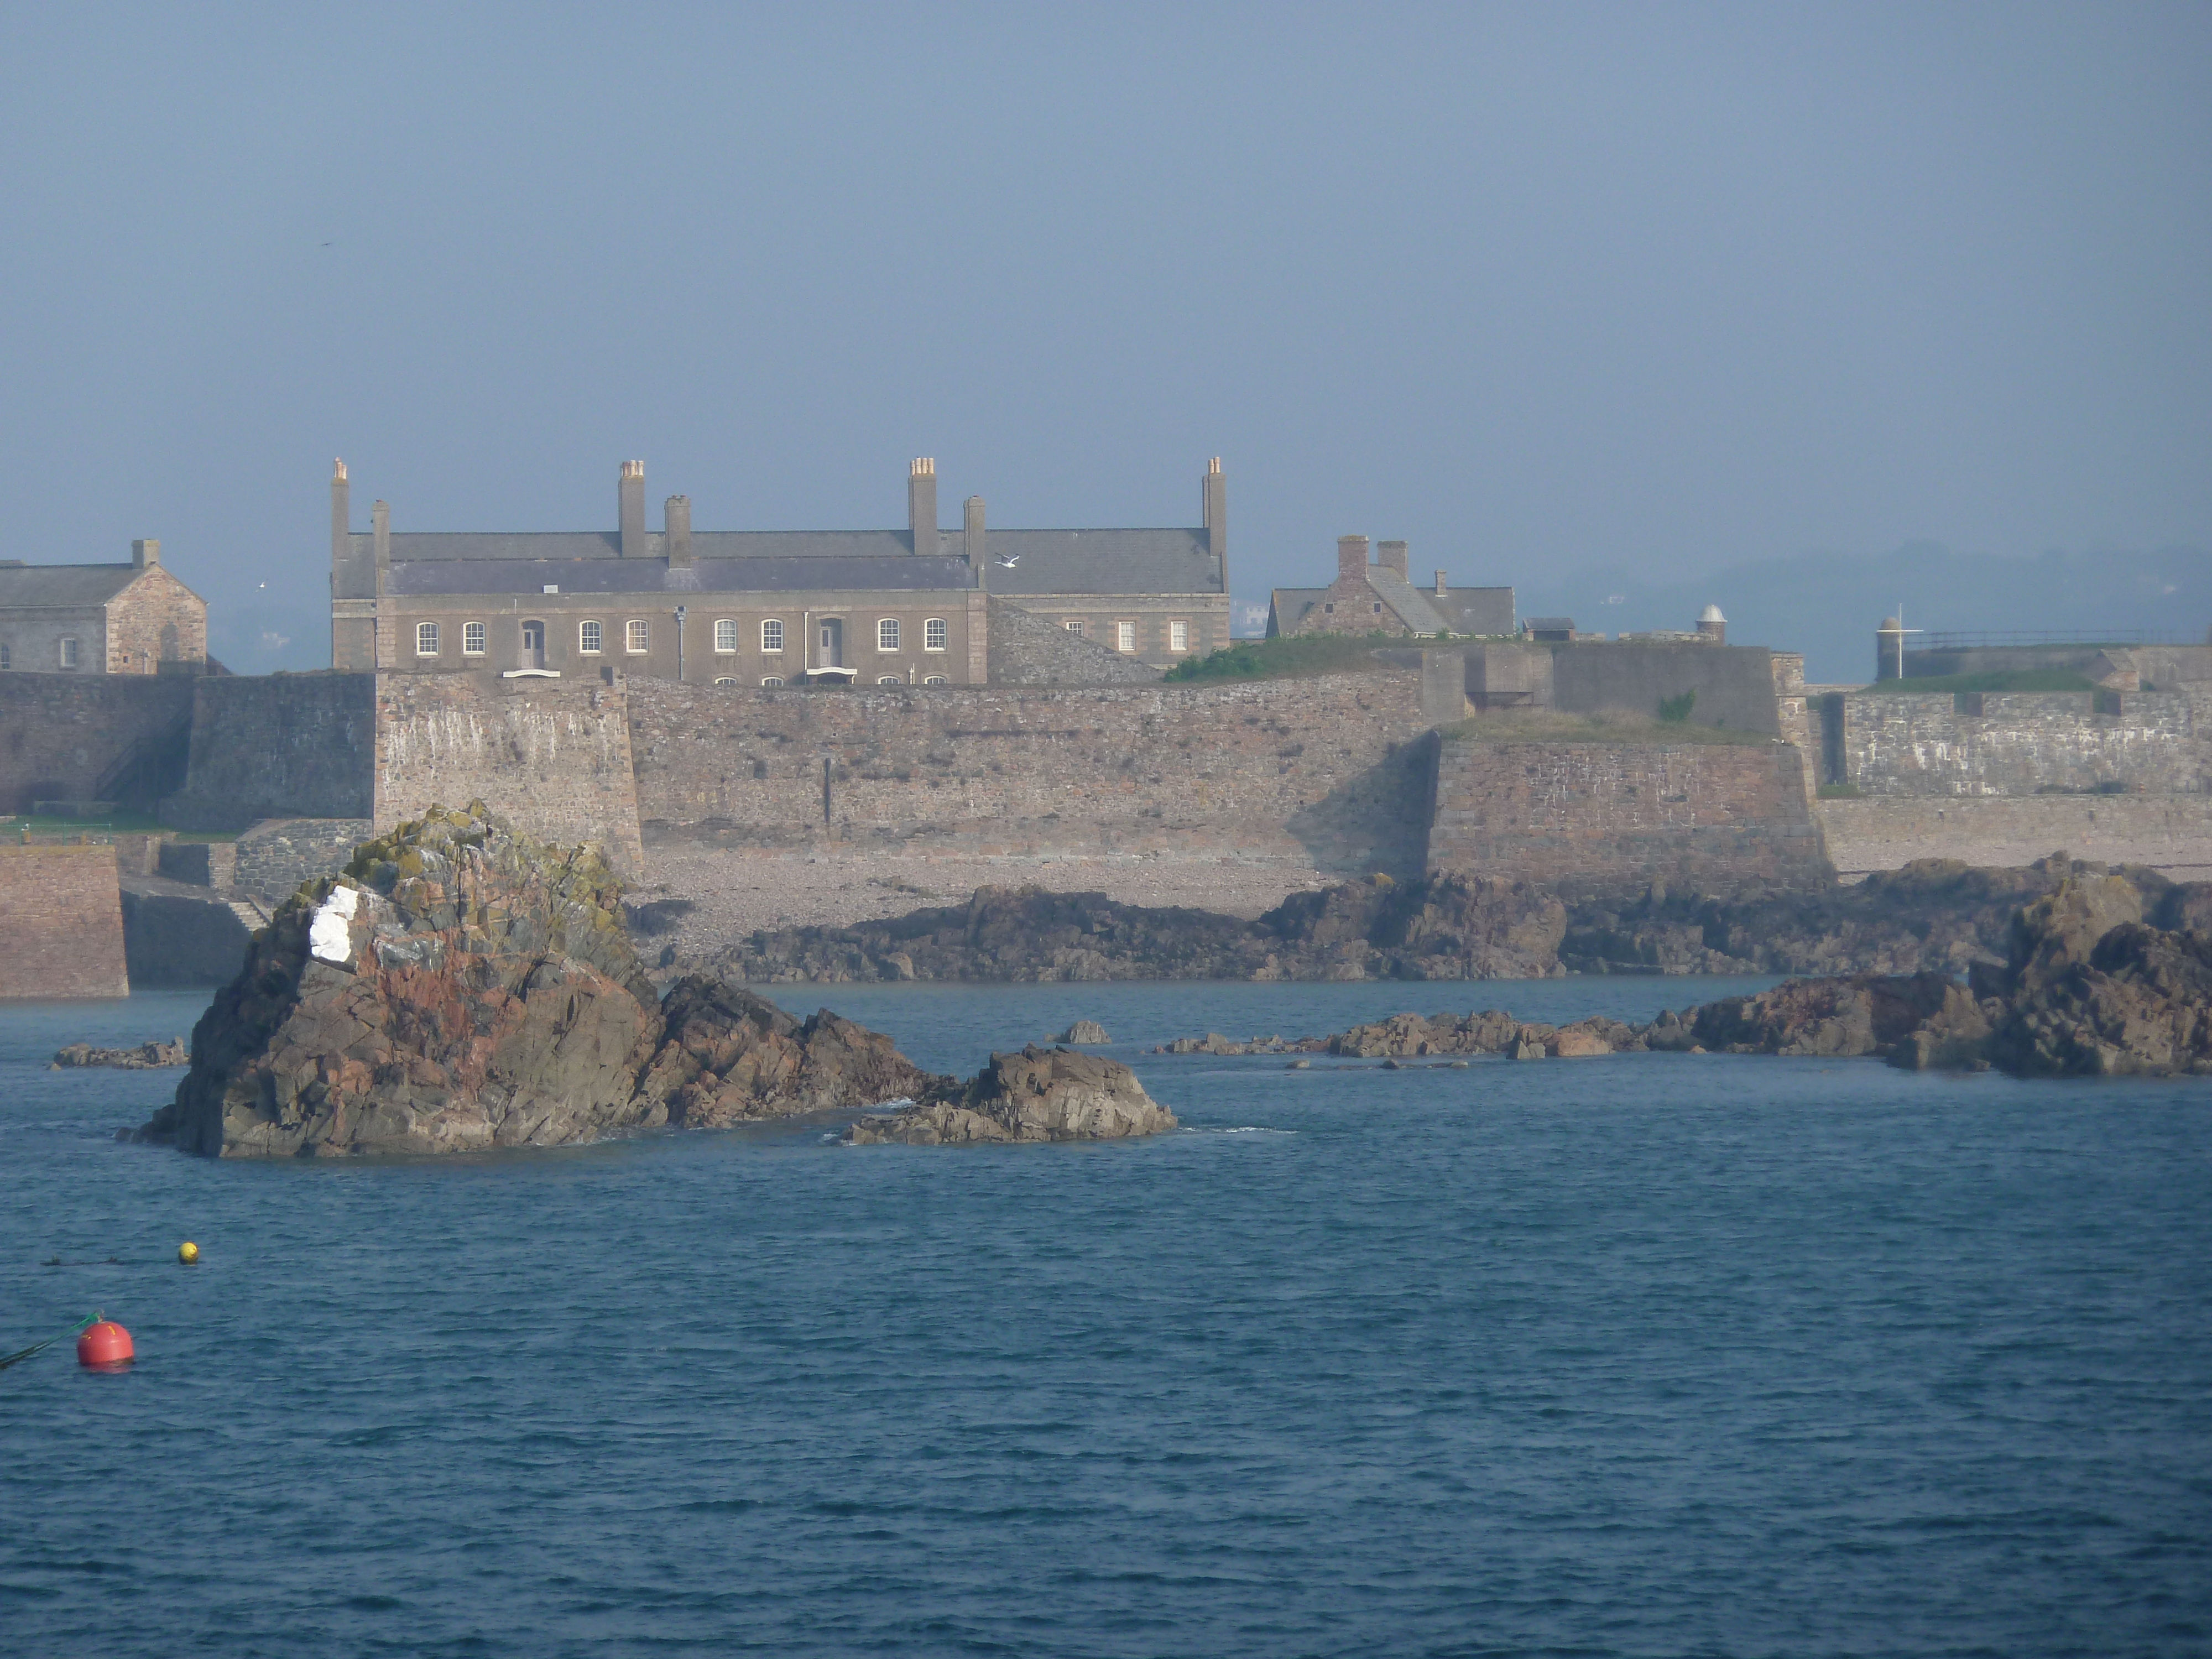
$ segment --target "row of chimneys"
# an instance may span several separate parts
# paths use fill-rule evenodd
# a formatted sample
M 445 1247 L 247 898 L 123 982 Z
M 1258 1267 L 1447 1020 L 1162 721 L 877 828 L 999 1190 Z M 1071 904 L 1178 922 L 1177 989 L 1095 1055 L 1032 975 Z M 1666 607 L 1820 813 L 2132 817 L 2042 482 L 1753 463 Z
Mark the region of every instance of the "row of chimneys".
M 646 527 L 644 463 L 639 459 L 622 462 L 618 476 L 618 553 L 623 556 L 641 556 L 649 544 Z M 937 552 L 938 546 L 924 546 L 922 532 L 939 532 L 935 463 L 931 457 L 912 460 L 908 482 L 909 532 L 915 552 Z M 1209 553 L 1218 560 L 1226 560 L 1225 479 L 1219 457 L 1211 459 L 1202 487 L 1202 524 L 1207 533 Z M 669 497 L 665 504 L 665 553 L 672 568 L 694 565 L 690 498 L 680 495 Z M 985 503 L 979 495 L 963 502 L 963 551 L 970 564 L 981 570 L 985 553 Z M 332 481 L 334 548 L 349 533 L 349 487 L 345 463 L 336 460 Z M 371 510 L 378 564 L 388 563 L 388 507 L 380 500 Z M 1401 572 L 1403 544 L 1384 544 L 1400 549 Z
M 1370 566 L 1370 538 L 1361 535 L 1340 536 L 1338 542 L 1340 578 L 1363 574 Z M 1401 579 L 1410 582 L 1408 544 L 1400 539 L 1375 544 L 1377 566 L 1395 572 Z M 1434 571 L 1434 594 L 1437 597 L 1447 596 L 1446 571 L 1440 568 Z

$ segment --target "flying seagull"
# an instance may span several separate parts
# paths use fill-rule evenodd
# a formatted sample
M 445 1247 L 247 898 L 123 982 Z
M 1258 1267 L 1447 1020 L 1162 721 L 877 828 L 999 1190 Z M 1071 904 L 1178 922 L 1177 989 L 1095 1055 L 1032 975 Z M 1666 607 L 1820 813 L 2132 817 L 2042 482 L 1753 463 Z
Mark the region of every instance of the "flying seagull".
M 996 556 L 994 562 L 1001 568 L 1012 568 L 1017 566 L 1021 556 L 1017 554 Z

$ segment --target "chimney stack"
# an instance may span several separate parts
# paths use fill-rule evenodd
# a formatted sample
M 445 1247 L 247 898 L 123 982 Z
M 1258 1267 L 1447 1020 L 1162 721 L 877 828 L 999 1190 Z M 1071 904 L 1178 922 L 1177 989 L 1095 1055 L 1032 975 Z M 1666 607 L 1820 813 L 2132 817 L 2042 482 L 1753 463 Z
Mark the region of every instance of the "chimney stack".
M 647 551 L 644 499 L 644 464 L 641 459 L 623 462 L 618 477 L 618 556 L 623 557 L 643 557 Z
M 1208 553 L 1216 563 L 1215 574 L 1226 589 L 1225 566 L 1227 545 L 1225 481 L 1219 456 L 1211 459 L 1202 483 L 1203 516 L 1202 524 L 1206 534 Z
M 132 544 L 132 562 L 134 568 L 143 571 L 161 565 L 159 539 L 147 538 L 134 540 Z
M 985 500 L 979 495 L 968 497 L 963 505 L 963 552 L 966 561 L 976 576 L 978 587 L 984 586 L 984 573 L 987 568 Z
M 331 484 L 331 543 L 332 569 L 334 573 L 342 568 L 349 551 L 349 487 L 348 470 L 342 459 L 335 459 Z
M 933 459 L 918 458 L 911 462 L 908 489 L 910 538 L 913 553 L 934 555 L 941 550 L 939 535 L 936 475 Z
M 1364 580 L 1369 563 L 1370 538 L 1363 535 L 1340 536 L 1338 542 L 1339 580 L 1357 576 Z
M 1408 544 L 1403 540 L 1390 541 L 1387 540 L 1377 544 L 1378 562 L 1382 567 L 1394 572 L 1403 580 L 1409 580 Z
M 1439 599 L 1448 597 L 1448 592 L 1445 569 L 1438 568 L 1434 572 L 1434 596 Z
M 679 495 L 668 497 L 665 504 L 665 543 L 669 566 L 672 569 L 693 567 L 695 561 L 691 540 L 690 504 L 687 495 Z

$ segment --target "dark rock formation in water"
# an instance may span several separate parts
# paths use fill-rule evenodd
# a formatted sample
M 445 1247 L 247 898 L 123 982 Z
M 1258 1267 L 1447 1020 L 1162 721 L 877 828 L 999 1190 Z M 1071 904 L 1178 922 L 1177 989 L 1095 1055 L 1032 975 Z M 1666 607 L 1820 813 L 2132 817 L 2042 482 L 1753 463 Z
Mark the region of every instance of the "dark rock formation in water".
M 877 1103 L 932 1081 L 878 1036 L 828 1014 L 800 1024 L 754 997 L 696 981 L 677 988 L 665 1011 L 623 928 L 616 878 L 595 850 L 544 846 L 477 805 L 462 813 L 437 811 L 360 848 L 343 875 L 302 888 L 252 940 L 244 966 L 195 1027 L 191 1069 L 175 1097 L 137 1135 L 210 1156 L 280 1156 L 446 1152 L 572 1142 L 665 1123 L 720 1123 L 769 1113 Z
M 1655 887 L 1631 905 L 1565 904 L 1528 884 L 1446 875 L 1403 883 L 1378 877 L 1298 895 L 1250 922 L 1204 910 L 1121 905 L 1099 895 L 981 888 L 966 902 L 848 927 L 759 932 L 713 966 L 732 977 L 758 982 L 949 980 L 1010 981 L 1211 978 L 1259 980 L 1469 980 L 1595 974 L 1960 974 L 2005 962 L 2014 915 L 2070 879 L 2100 872 L 2060 854 L 2018 869 L 1979 869 L 1951 860 L 1924 860 L 1826 891 L 1723 899 Z M 2123 872 L 2154 908 L 2187 890 L 2147 869 Z
M 854 1146 L 894 1141 L 922 1146 L 1115 1139 L 1154 1134 L 1177 1127 L 1174 1114 L 1152 1099 L 1129 1067 L 1103 1057 L 1030 1045 L 1017 1054 L 996 1054 L 975 1079 L 884 1116 L 861 1118 L 846 1133 Z
M 842 1109 L 921 1096 L 954 1081 L 922 1071 L 896 1050 L 891 1039 L 824 1009 L 801 1021 L 741 988 L 695 975 L 674 986 L 663 1006 L 665 1038 L 638 1082 L 638 1097 L 648 1105 L 647 1119 L 687 1127 L 717 1127 L 744 1121 Z
M 963 905 L 920 909 L 902 917 L 840 927 L 809 927 L 758 933 L 718 965 L 732 975 L 756 982 L 945 980 L 1020 981 L 1221 978 L 1257 980 L 1455 979 L 1543 976 L 1555 972 L 1566 911 L 1555 897 L 1520 883 L 1442 876 L 1425 882 L 1397 883 L 1382 877 L 1294 896 L 1253 922 L 1195 908 L 1126 906 L 1098 895 L 982 887 Z
M 52 1069 L 79 1067 L 107 1067 L 121 1069 L 154 1069 L 180 1066 L 189 1064 L 189 1048 L 182 1037 L 164 1043 L 155 1040 L 130 1048 L 98 1048 L 83 1042 L 69 1045 L 56 1052 L 51 1063 Z
M 1980 868 L 1947 860 L 1924 860 L 1824 891 L 1724 900 L 1656 888 L 1634 904 L 1615 908 L 1584 904 L 1574 909 L 1560 948 L 1560 959 L 1573 971 L 1620 974 L 1909 975 L 1926 971 L 1962 975 L 1977 963 L 1993 967 L 2006 960 L 2014 915 L 2070 879 L 2104 872 L 2058 854 L 2017 868 Z M 2161 902 L 2178 885 L 2148 868 L 2125 871 L 2129 882 Z
M 252 940 L 245 965 L 195 1027 L 190 1069 L 175 1097 L 133 1137 L 216 1157 L 441 1152 L 569 1143 L 659 1127 L 694 1128 L 915 1099 L 948 1103 L 939 1140 L 1115 1137 L 1174 1126 L 1123 1066 L 1084 1056 L 1049 1057 L 1025 1070 L 1004 1058 L 969 1085 L 921 1071 L 883 1036 L 824 1009 L 802 1022 L 738 986 L 694 975 L 659 997 L 623 928 L 617 882 L 596 851 L 538 844 L 477 804 L 463 813 L 438 811 L 362 847 L 342 875 L 303 887 Z
M 1881 1056 L 1907 1068 L 1996 1066 L 2021 1075 L 2212 1073 L 2212 889 L 2075 867 L 2039 898 L 2012 912 L 2007 957 L 1996 967 L 1977 962 L 1968 984 L 1938 971 L 1796 978 L 1754 995 L 1726 998 L 1636 1027 L 1597 1018 L 1563 1028 L 1525 1023 L 1498 1010 L 1465 1016 L 1400 1014 L 1326 1037 L 1237 1042 L 1214 1034 L 1166 1044 L 1168 1053 L 1226 1054 L 1316 1053 L 1391 1060 L 1441 1054 L 1508 1054 L 1517 1058 L 1565 1057 L 1643 1049 L 1824 1057 Z

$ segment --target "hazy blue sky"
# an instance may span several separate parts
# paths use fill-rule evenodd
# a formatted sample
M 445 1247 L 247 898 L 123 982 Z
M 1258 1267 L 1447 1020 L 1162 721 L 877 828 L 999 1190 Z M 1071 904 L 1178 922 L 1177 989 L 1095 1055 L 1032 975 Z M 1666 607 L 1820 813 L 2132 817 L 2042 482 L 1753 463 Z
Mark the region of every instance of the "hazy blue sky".
M 7 556 L 112 559 L 149 533 L 216 608 L 217 649 L 241 669 L 327 662 L 325 484 L 332 455 L 351 465 L 359 528 L 380 495 L 400 529 L 612 526 L 617 462 L 645 458 L 650 500 L 686 491 L 702 529 L 899 525 L 908 459 L 936 456 L 947 517 L 973 492 L 1003 525 L 1194 523 L 1205 458 L 1226 458 L 1237 594 L 1324 576 L 1340 532 L 1409 538 L 1414 565 L 1594 605 L 1624 569 L 1660 583 L 1820 550 L 1868 558 L 1920 539 L 1995 556 L 2212 546 L 2212 6 L 989 7 L 7 8 L 0 27 L 1 474 Z M 1600 623 L 1686 623 L 1617 605 Z

